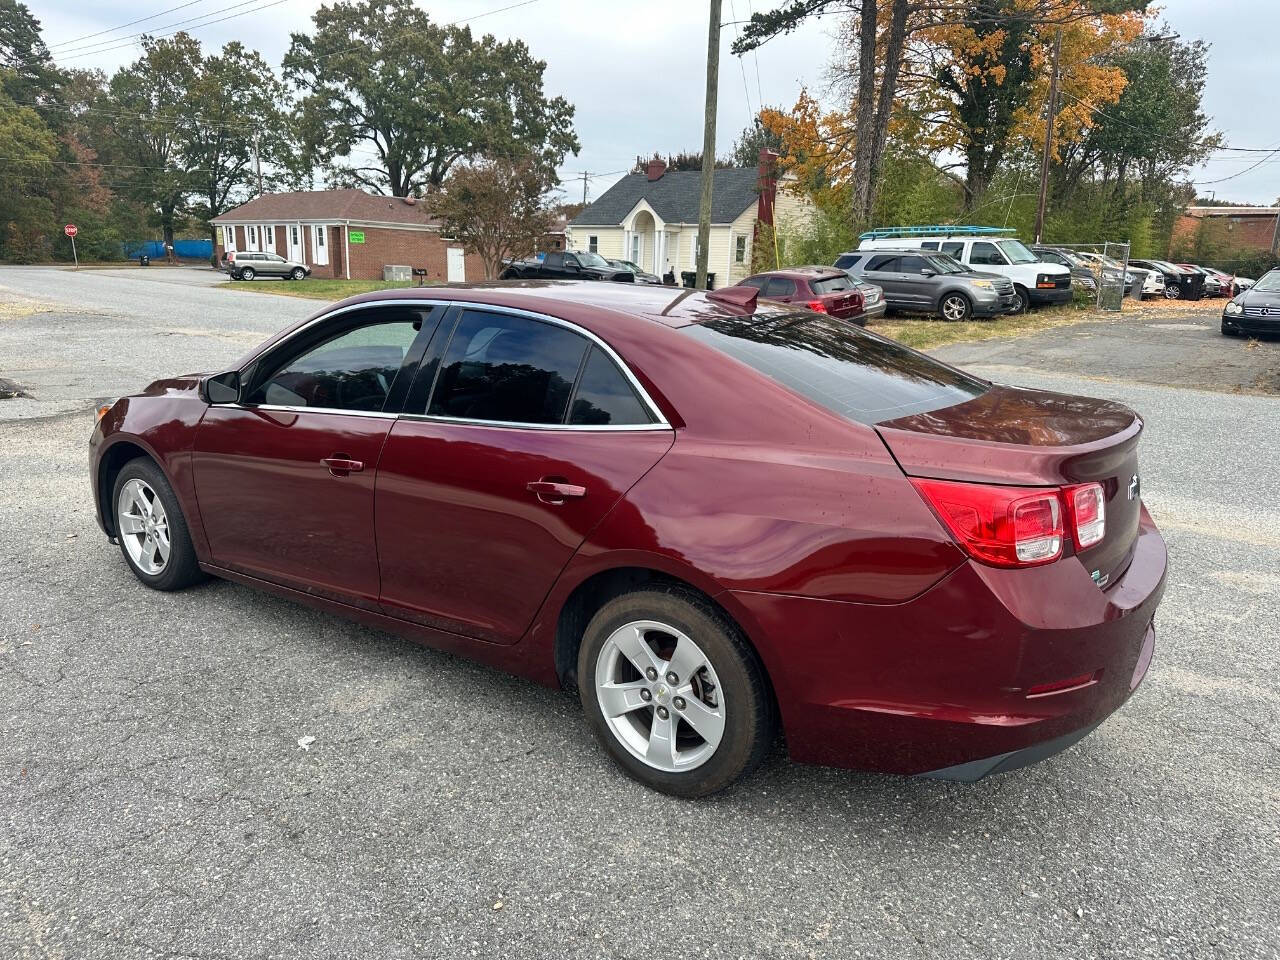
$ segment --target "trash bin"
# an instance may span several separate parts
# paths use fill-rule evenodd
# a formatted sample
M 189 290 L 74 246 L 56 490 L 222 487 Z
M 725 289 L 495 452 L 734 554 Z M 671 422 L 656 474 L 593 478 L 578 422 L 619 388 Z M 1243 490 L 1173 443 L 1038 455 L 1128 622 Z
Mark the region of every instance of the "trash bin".
M 144 253 L 139 255 L 139 265 L 143 267 L 149 266 L 150 260 L 149 256 Z
M 694 288 L 696 281 L 696 271 L 682 271 L 680 276 L 684 287 L 689 288 Z M 715 289 L 715 272 L 707 272 L 707 290 Z

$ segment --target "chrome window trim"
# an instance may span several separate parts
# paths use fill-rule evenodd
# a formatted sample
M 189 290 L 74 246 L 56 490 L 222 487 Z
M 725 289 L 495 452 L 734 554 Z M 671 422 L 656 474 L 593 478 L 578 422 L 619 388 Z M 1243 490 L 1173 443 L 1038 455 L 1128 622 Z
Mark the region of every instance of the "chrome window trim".
M 672 429 L 667 422 L 640 424 L 549 424 L 475 419 L 438 415 L 401 413 L 398 418 L 405 420 L 510 429 L 566 431 L 612 432 L 667 431 Z

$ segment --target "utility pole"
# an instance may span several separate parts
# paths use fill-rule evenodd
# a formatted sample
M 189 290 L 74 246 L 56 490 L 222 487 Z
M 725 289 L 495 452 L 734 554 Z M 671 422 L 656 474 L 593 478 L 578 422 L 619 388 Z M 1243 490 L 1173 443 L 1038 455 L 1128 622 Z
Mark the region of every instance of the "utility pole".
M 1052 62 L 1046 128 L 1041 170 L 1038 203 L 1034 234 L 1036 243 L 1041 244 L 1045 218 L 1054 122 L 1056 118 L 1059 80 L 1059 68 L 1062 39 L 1062 32 L 1060 28 L 1056 35 L 1052 55 Z
M 588 171 L 582 171 L 583 189 L 583 204 L 586 205 L 588 201 Z
M 710 0 L 710 9 L 704 121 L 704 135 L 702 163 L 695 287 L 706 290 L 707 284 L 713 179 L 715 163 L 716 125 L 721 14 L 722 0 Z
M 255 130 L 253 138 L 254 159 L 257 185 L 257 192 L 260 197 L 263 193 L 263 186 L 260 157 L 259 138 L 259 134 Z

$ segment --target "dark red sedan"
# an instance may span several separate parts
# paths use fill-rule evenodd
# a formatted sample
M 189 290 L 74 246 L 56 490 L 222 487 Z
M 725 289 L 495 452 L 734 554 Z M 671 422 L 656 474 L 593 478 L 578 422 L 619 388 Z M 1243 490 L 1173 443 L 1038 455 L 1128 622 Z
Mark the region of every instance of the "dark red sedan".
M 829 316 L 761 301 L 746 287 L 705 294 L 659 287 L 532 281 L 487 286 L 391 291 L 347 300 L 278 335 L 225 371 L 165 379 L 102 410 L 91 443 L 91 480 L 100 523 L 143 584 L 170 591 L 212 574 L 282 594 L 579 694 L 589 723 L 614 759 L 637 780 L 677 795 L 700 796 L 724 787 L 759 763 L 780 731 L 796 761 L 969 780 L 1048 756 L 1084 736 L 1130 696 L 1150 664 L 1166 564 L 1165 544 L 1141 502 L 1136 450 L 1143 421 L 1114 402 L 994 385 Z
M 748 277 L 737 285 L 757 289 L 761 297 L 801 307 L 865 326 L 866 322 L 864 294 L 844 270 L 828 266 L 800 266 L 765 272 Z

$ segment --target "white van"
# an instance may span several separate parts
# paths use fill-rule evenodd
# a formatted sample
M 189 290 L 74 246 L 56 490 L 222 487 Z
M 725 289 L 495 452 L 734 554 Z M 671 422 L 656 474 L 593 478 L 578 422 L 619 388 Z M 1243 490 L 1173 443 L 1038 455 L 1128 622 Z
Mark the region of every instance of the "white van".
M 928 235 L 910 236 L 908 229 L 895 236 L 867 237 L 860 239 L 859 250 L 918 248 L 940 251 L 975 269 L 1004 275 L 1012 281 L 1024 311 L 1032 306 L 1066 303 L 1072 300 L 1070 268 L 1057 264 L 1043 262 L 1024 244 L 1016 238 L 993 235 L 985 230 L 977 236 L 958 227 L 955 233 L 941 234 L 931 231 Z M 876 233 L 899 233 L 895 230 L 876 231 Z

